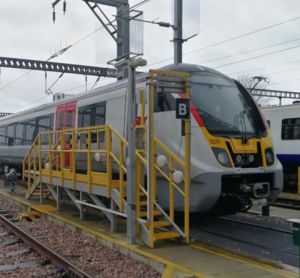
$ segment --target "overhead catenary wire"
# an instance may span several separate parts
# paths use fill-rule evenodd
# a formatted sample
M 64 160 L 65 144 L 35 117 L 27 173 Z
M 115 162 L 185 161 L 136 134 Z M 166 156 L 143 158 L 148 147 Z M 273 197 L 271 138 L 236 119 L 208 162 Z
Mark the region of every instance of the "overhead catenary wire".
M 261 58 L 264 57 L 287 51 L 298 48 L 300 47 L 300 44 L 294 46 L 279 50 L 270 52 L 255 56 L 251 57 L 250 57 L 236 61 L 228 63 L 221 65 L 213 67 L 215 68 L 219 68 L 226 67 L 232 65 L 233 65 L 247 61 L 248 61 Z
M 227 74 L 231 76 L 232 75 L 237 75 L 249 72 L 254 72 L 264 70 L 267 68 L 271 68 L 287 65 L 289 64 L 300 63 L 300 60 L 293 60 L 295 61 L 284 62 L 286 63 L 281 63 L 277 64 L 279 63 L 269 65 L 262 67 L 254 68 L 246 70 L 236 72 L 232 72 L 228 73 Z
M 252 31 L 235 36 L 224 40 L 207 45 L 190 51 L 188 52 L 184 52 L 183 55 L 184 56 L 192 54 L 196 52 L 202 51 L 210 48 L 228 43 L 245 37 L 264 31 L 289 23 L 300 19 L 300 15 L 280 22 L 263 27 Z M 150 64 L 147 66 L 150 66 L 162 63 L 173 59 L 173 57 L 168 57 L 170 58 L 163 59 Z
M 294 39 L 281 42 L 261 47 L 248 50 L 236 53 L 235 54 L 225 55 L 224 56 L 211 59 L 202 61 L 202 63 L 208 63 L 217 61 L 221 60 L 235 57 L 241 55 L 248 54 L 254 52 L 263 50 L 271 48 L 282 45 L 287 44 L 298 41 L 300 41 L 300 38 L 296 38 L 298 39 Z
M 100 26 L 93 31 L 85 35 L 67 46 L 61 49 L 60 49 L 51 55 L 47 60 L 48 61 L 49 61 L 62 55 L 66 52 L 71 48 L 79 44 L 90 37 L 98 32 L 104 28 L 103 26 Z M 33 71 L 31 70 L 30 70 L 21 75 L 15 79 L 9 82 L 2 87 L 0 87 L 0 91 L 5 89 L 21 79 Z M 141 1 L 129 8 L 129 10 L 139 7 L 151 1 L 152 0 L 143 0 Z M 118 19 L 114 19 L 112 22 L 112 23 L 116 21 Z

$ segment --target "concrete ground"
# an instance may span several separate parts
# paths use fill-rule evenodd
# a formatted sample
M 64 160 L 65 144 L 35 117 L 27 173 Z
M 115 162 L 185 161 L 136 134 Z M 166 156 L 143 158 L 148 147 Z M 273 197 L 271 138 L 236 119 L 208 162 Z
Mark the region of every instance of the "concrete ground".
M 169 277 L 247 277 L 262 277 L 266 278 L 273 277 L 298 277 L 298 270 L 293 268 L 287 269 L 242 255 L 230 253 L 226 251 L 206 246 L 198 242 L 192 242 L 188 245 L 172 241 L 167 241 L 161 244 L 156 248 L 150 249 L 143 245 L 128 245 L 126 242 L 126 233 L 111 233 L 106 221 L 101 216 L 97 217 L 89 217 L 84 221 L 80 221 L 77 209 L 72 206 L 64 206 L 62 212 L 56 212 L 54 201 L 50 200 L 41 205 L 38 199 L 27 201 L 24 196 L 25 191 L 18 188 L 15 194 L 10 194 L 7 189 L 0 184 L 0 193 L 10 199 L 27 207 L 30 207 L 46 215 L 49 219 L 90 235 L 96 237 L 105 244 L 113 247 L 130 254 L 134 257 L 143 260 L 162 272 L 164 278 Z M 120 224 L 124 228 L 125 224 Z

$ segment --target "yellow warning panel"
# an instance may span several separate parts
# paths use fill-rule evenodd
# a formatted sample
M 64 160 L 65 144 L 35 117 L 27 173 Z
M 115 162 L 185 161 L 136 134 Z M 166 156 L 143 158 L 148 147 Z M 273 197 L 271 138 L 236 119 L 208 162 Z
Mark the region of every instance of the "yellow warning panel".
M 56 207 L 51 205 L 32 205 L 31 207 L 32 209 L 37 211 L 41 213 L 45 213 L 54 212 L 56 211 Z

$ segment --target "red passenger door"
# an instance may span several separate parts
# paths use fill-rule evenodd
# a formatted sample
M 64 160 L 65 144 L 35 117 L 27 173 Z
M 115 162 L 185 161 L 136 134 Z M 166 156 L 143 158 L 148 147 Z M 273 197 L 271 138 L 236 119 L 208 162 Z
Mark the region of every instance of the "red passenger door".
M 65 104 L 57 106 L 56 115 L 55 131 L 56 130 L 61 130 L 66 129 L 75 128 L 76 106 L 76 101 Z M 65 150 L 70 150 L 71 144 L 71 136 L 66 134 L 65 139 Z M 70 154 L 69 152 L 65 152 L 65 159 L 64 168 L 69 168 L 70 166 Z M 60 137 L 59 133 L 57 133 L 55 137 L 55 142 L 57 143 Z M 58 153 L 56 158 L 58 163 L 60 163 L 60 154 Z
M 75 128 L 76 105 L 76 102 L 72 102 L 58 106 L 57 105 L 55 130 L 59 130 L 71 128 Z

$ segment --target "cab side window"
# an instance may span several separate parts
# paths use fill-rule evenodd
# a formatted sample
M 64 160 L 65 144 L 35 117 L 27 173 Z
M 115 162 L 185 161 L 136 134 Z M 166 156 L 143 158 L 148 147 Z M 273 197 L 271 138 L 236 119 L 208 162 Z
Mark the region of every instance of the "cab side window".
M 0 127 L 0 145 L 6 145 L 6 127 Z
M 176 101 L 174 97 L 173 97 L 171 93 L 158 93 L 155 95 L 154 104 L 154 112 L 158 112 L 175 111 L 176 109 Z
M 7 144 L 9 145 L 13 145 L 14 143 L 15 127 L 15 125 L 9 125 L 7 129 Z
M 15 139 L 15 144 L 18 145 L 23 145 L 24 143 L 24 137 L 25 123 L 18 123 L 16 124 Z
M 36 124 L 36 120 L 34 119 L 35 120 L 31 120 L 27 122 L 26 123 L 25 141 L 25 144 L 28 145 L 32 144 L 33 141 L 35 136 Z

